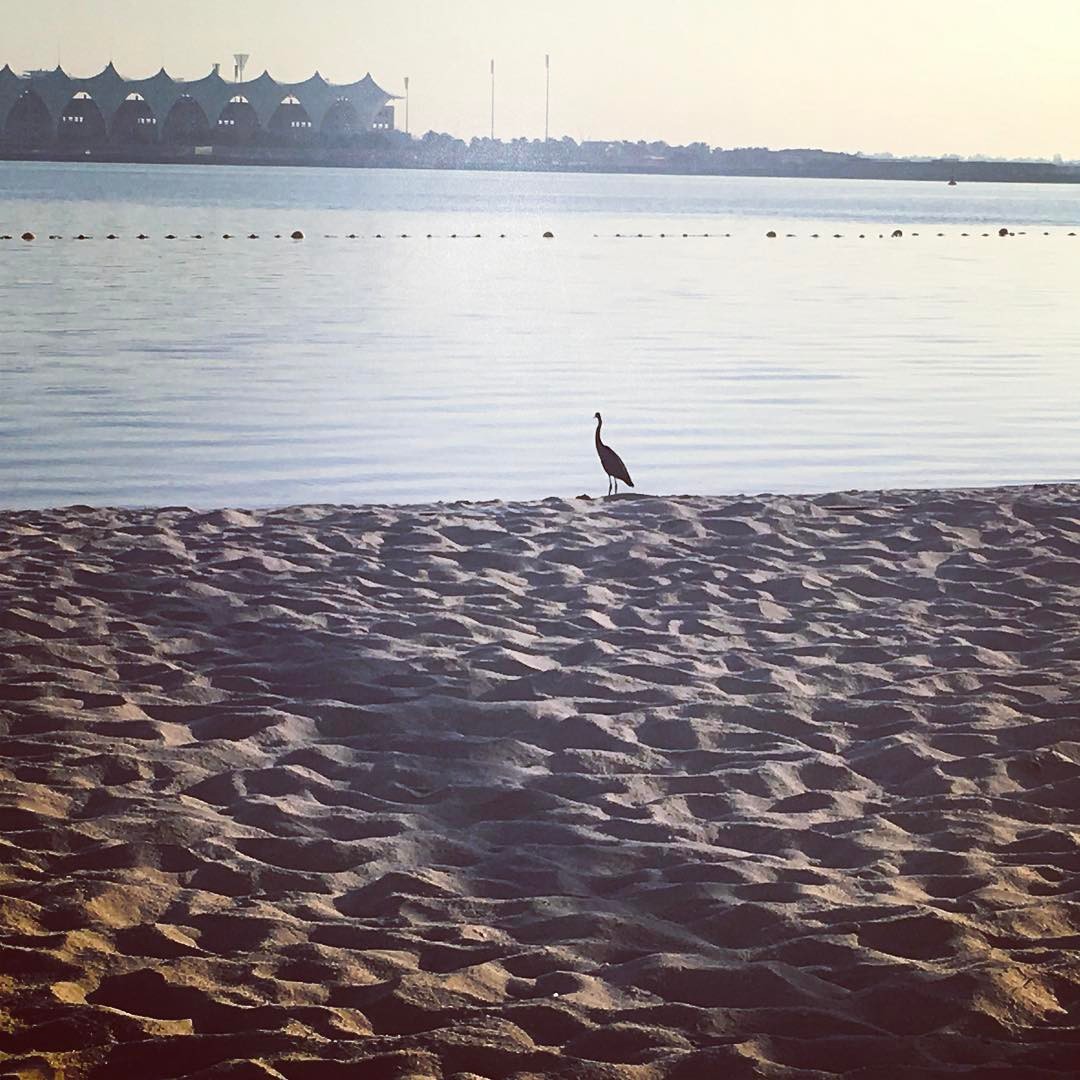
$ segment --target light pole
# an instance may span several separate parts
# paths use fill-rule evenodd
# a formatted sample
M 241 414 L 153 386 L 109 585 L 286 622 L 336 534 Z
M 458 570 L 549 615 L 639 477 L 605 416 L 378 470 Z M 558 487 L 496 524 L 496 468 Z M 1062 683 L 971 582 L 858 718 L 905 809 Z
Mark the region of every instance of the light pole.
M 495 135 L 495 62 L 493 58 L 490 63 L 491 87 L 491 121 L 490 136 L 492 141 L 494 141 Z
M 545 90 L 545 145 L 549 140 L 549 122 L 550 100 L 550 54 L 545 54 L 546 85 Z
M 408 136 L 410 131 L 409 124 L 409 76 L 404 76 L 405 102 L 405 132 Z

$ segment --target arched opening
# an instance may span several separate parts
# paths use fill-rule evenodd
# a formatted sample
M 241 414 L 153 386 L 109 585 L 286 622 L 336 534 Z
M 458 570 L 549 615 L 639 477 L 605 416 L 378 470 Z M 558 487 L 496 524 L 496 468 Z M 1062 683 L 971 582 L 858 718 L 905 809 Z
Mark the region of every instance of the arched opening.
M 104 142 L 106 136 L 106 124 L 98 105 L 87 92 L 79 92 L 71 99 L 59 118 L 57 135 L 60 143 L 85 144 Z
M 246 97 L 239 95 L 232 98 L 222 111 L 217 121 L 216 140 L 225 143 L 235 145 L 248 144 L 255 140 L 259 127 L 258 118 L 254 108 Z
M 312 121 L 307 112 L 296 97 L 290 95 L 283 99 L 271 118 L 267 129 L 277 140 L 294 141 L 309 141 L 314 132 Z
M 89 93 L 81 91 L 74 95 L 60 115 L 57 127 L 57 137 L 60 142 L 86 144 L 103 142 L 107 136 L 106 123 L 100 109 Z
M 151 108 L 142 96 L 136 93 L 131 93 L 117 110 L 112 122 L 112 137 L 114 141 L 125 144 L 146 145 L 156 141 L 157 129 L 157 121 Z
M 190 95 L 183 95 L 171 107 L 162 126 L 161 138 L 163 142 L 173 144 L 190 144 L 205 143 L 210 141 L 210 125 L 204 110 Z
M 344 142 L 363 132 L 359 114 L 350 100 L 346 98 L 338 98 L 327 111 L 322 122 L 322 134 L 329 140 L 335 142 Z
M 40 148 L 48 145 L 53 139 L 53 123 L 47 107 L 39 96 L 32 89 L 26 89 L 15 101 L 6 119 L 3 134 L 7 143 L 23 148 Z

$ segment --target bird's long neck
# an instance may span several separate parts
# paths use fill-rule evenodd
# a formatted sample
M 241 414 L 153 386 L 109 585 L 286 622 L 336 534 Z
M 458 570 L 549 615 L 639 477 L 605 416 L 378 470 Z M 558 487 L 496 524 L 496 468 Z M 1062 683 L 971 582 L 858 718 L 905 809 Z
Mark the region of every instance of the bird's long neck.
M 595 443 L 598 448 L 603 445 L 601 439 L 600 435 L 602 423 L 602 419 L 598 418 L 596 430 L 595 435 Z

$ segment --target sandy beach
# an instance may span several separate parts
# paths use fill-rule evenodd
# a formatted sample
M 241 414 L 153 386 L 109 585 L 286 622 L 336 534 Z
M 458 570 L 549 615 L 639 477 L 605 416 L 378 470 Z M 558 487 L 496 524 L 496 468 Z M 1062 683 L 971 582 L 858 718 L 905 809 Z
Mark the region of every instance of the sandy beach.
M 1034 1077 L 1074 1075 L 1080 1044 L 1080 486 L 857 493 L 804 497 L 656 498 L 236 511 L 66 509 L 0 513 L 0 1074 L 28 1077 L 434 1078 L 652 1080 L 728 1077 Z

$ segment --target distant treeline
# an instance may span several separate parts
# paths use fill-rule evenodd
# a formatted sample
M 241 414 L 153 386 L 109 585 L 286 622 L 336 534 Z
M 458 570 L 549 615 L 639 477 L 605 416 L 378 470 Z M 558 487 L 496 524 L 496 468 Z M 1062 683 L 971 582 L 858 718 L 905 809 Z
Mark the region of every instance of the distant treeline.
M 1080 166 L 1046 162 L 943 159 L 931 160 L 865 156 L 813 149 L 715 148 L 700 142 L 676 147 L 663 142 L 546 140 L 474 138 L 470 141 L 431 131 L 419 138 L 391 131 L 365 133 L 345 143 L 310 142 L 293 146 L 227 146 L 199 147 L 157 144 L 34 151 L 0 148 L 0 158 L 15 160 L 81 160 L 223 164 L 273 164 L 436 169 L 539 171 L 920 180 L 928 181 L 1080 182 Z

